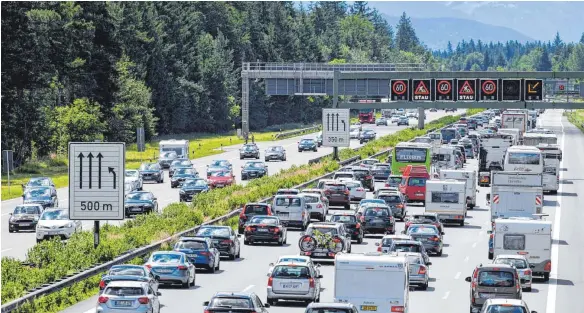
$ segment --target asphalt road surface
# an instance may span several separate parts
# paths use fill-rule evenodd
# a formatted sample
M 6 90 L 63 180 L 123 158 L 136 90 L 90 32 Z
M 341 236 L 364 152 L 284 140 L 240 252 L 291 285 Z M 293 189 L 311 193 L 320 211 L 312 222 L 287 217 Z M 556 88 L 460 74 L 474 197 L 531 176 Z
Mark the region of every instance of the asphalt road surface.
M 561 177 L 562 185 L 558 195 L 545 195 L 543 212 L 549 214 L 548 220 L 554 221 L 554 244 L 552 250 L 552 274 L 549 282 L 535 281 L 531 292 L 523 292 L 523 298 L 531 309 L 540 313 L 571 312 L 584 312 L 584 303 L 577 301 L 584 293 L 584 237 L 580 229 L 584 222 L 581 206 L 577 205 L 580 191 L 584 193 L 584 179 L 580 156 L 584 155 L 584 137 L 579 130 L 567 122 L 559 110 L 549 110 L 540 117 L 539 125 L 557 132 L 564 150 Z M 445 243 L 444 252 L 441 257 L 431 257 L 432 265 L 430 269 L 431 280 L 427 291 L 411 291 L 410 296 L 410 313 L 445 312 L 465 313 L 469 311 L 469 284 L 463 279 L 470 275 L 477 264 L 490 262 L 487 258 L 488 246 L 489 212 L 484 199 L 490 189 L 481 187 L 477 196 L 479 206 L 468 212 L 466 226 L 446 226 L 444 239 Z M 265 302 L 266 296 L 267 273 L 270 262 L 274 262 L 281 255 L 297 254 L 299 250 L 297 246 L 300 232 L 292 230 L 288 234 L 288 244 L 282 247 L 265 245 L 247 246 L 242 245 L 241 259 L 233 261 L 222 260 L 221 270 L 215 274 L 198 273 L 195 287 L 184 289 L 172 287 L 161 287 L 163 311 L 177 313 L 201 312 L 204 308 L 202 303 L 209 300 L 213 294 L 219 291 L 254 291 Z M 320 269 L 324 277 L 321 282 L 324 289 L 321 294 L 321 302 L 333 301 L 334 266 L 325 262 Z M 66 309 L 62 313 L 95 313 L 97 296 Z M 288 302 L 269 308 L 270 313 L 303 313 L 305 304 Z M 374 243 L 379 241 L 379 237 L 369 237 L 361 244 L 353 243 L 352 253 L 376 251 Z M 410 214 L 424 211 L 422 206 L 409 205 L 408 209 Z M 477 170 L 477 160 L 469 160 L 465 167 Z M 404 222 L 397 222 L 397 232 L 403 230 Z M 368 192 L 368 199 L 373 195 Z M 330 213 L 339 212 L 331 209 Z
M 15 257 L 23 260 L 28 250 L 36 244 L 35 230 L 15 233 L 8 233 L 8 227 L 9 213 L 14 211 L 15 206 L 22 203 L 22 198 L 12 199 L 13 200 L 2 201 L 1 218 L 1 256 Z M 320 147 L 317 152 L 297 152 L 296 145 L 300 138 L 307 137 L 313 138 L 315 134 L 300 136 L 273 142 L 257 142 L 262 156 L 259 161 L 263 161 L 263 154 L 265 149 L 270 146 L 277 145 L 283 146 L 287 152 L 287 162 L 272 161 L 268 162 L 268 171 L 270 175 L 275 174 L 294 165 L 307 164 L 310 159 L 332 153 L 333 148 L 327 147 Z M 239 160 L 239 149 L 242 145 L 224 147 L 224 153 L 192 160 L 198 173 L 206 173 L 206 166 L 216 159 L 224 159 L 231 162 L 236 176 L 236 182 L 241 183 L 241 167 L 252 159 Z M 144 190 L 151 191 L 157 197 L 161 210 L 170 203 L 179 202 L 179 191 L 170 187 L 170 180 L 168 176 L 168 171 L 165 171 L 165 180 L 163 184 L 145 183 Z M 367 124 L 365 125 L 376 130 L 378 137 L 384 136 L 408 127 L 405 126 L 378 126 Z M 58 192 L 59 206 L 68 207 L 68 188 L 59 188 Z M 443 110 L 438 112 L 427 112 L 427 122 L 437 119 L 446 115 Z M 83 230 L 93 230 L 93 221 L 83 221 Z M 350 144 L 352 149 L 361 146 L 358 140 L 353 139 Z M 417 120 L 411 119 L 410 126 L 417 126 Z M 107 223 L 118 225 L 124 221 L 111 221 Z M 456 114 L 462 114 L 465 110 L 459 110 Z M 244 185 L 248 181 L 243 181 Z

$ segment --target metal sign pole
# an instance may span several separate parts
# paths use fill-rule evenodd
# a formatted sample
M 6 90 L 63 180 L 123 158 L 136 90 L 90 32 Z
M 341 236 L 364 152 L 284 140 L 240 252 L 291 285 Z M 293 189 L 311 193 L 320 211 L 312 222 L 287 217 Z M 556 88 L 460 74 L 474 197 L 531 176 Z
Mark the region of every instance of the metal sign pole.
M 5 155 L 7 167 L 7 174 L 8 190 L 9 196 L 11 196 L 11 192 L 10 175 L 10 160 L 8 158 L 9 153 L 7 149 L 6 153 L 6 157 Z
M 96 220 L 94 222 L 94 248 L 97 248 L 100 242 L 100 221 Z

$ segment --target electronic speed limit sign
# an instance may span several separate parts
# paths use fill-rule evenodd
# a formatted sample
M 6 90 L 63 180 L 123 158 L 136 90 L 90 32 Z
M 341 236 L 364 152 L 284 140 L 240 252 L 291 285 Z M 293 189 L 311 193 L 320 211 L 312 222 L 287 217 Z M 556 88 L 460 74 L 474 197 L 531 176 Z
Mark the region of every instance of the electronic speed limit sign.
M 435 85 L 435 97 L 436 101 L 454 101 L 454 87 L 453 89 L 454 81 L 451 79 L 437 79 Z
M 409 81 L 405 79 L 399 79 L 395 80 L 391 80 L 390 85 L 391 83 L 391 100 L 394 101 L 408 101 L 409 99 Z
M 498 101 L 498 94 L 499 84 L 498 80 L 494 79 L 480 79 L 480 86 L 479 84 L 480 92 L 480 100 L 485 101 Z

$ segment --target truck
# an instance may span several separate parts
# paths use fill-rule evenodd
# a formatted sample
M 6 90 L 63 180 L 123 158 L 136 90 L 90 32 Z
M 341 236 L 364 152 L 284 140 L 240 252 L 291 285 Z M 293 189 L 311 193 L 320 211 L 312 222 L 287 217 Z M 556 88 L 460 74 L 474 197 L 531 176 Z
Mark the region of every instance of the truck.
M 523 137 L 523 144 L 529 146 L 536 146 L 540 144 L 556 144 L 558 143 L 558 139 L 556 135 L 556 134 L 533 133 L 526 133 Z
M 493 229 L 490 233 L 490 245 L 492 248 L 488 256 L 490 260 L 500 255 L 524 255 L 528 261 L 533 274 L 533 276 L 542 276 L 545 281 L 549 280 L 549 275 L 551 271 L 552 222 L 548 221 L 526 218 L 512 218 L 508 219 L 495 219 Z
M 491 218 L 491 222 L 498 218 L 522 217 L 533 218 L 535 214 L 541 214 L 543 206 L 543 175 L 540 173 L 535 173 L 519 171 L 498 171 L 492 173 L 490 193 L 487 196 L 487 203 L 490 203 Z
M 515 128 L 520 130 L 521 134 L 525 133 L 528 129 L 528 114 L 526 110 L 506 110 L 501 115 L 501 128 Z
M 390 312 L 409 313 L 409 265 L 407 259 L 403 256 L 399 256 L 395 253 L 385 254 L 378 252 L 338 254 L 335 257 L 334 278 L 334 303 L 351 303 L 356 306 L 360 313 L 381 312 Z
M 478 182 L 479 186 L 489 187 L 490 185 L 491 171 L 503 170 L 504 159 L 507 149 L 512 146 L 514 142 L 513 135 L 494 133 L 492 134 L 482 134 L 480 138 L 479 160 L 479 177 Z
M 509 134 L 513 136 L 513 145 L 518 145 L 520 141 L 520 140 L 522 137 L 524 141 L 525 139 L 525 135 L 522 136 L 520 130 L 515 128 L 503 128 L 498 130 L 498 133 L 503 134 Z
M 464 169 L 455 170 L 451 169 L 445 170 L 440 170 L 439 176 L 441 180 L 454 179 L 454 180 L 466 182 L 466 204 L 468 209 L 472 210 L 476 205 L 476 193 L 478 192 L 476 183 L 477 179 L 477 175 L 476 171 L 472 170 Z
M 361 124 L 369 123 L 371 124 L 375 124 L 375 113 L 374 109 L 363 109 L 359 111 L 359 120 Z
M 432 213 L 436 213 L 441 222 L 446 223 L 455 223 L 464 226 L 465 218 L 467 212 L 466 197 L 466 181 L 450 180 L 428 180 L 426 183 L 425 208 L 425 212 Z
M 388 119 L 391 118 L 394 113 L 394 110 L 392 109 L 382 109 L 381 112 L 382 116 Z
M 160 154 L 167 152 L 175 152 L 179 158 L 188 158 L 189 154 L 189 140 L 178 140 L 172 139 L 170 140 L 163 140 L 159 142 L 159 148 Z

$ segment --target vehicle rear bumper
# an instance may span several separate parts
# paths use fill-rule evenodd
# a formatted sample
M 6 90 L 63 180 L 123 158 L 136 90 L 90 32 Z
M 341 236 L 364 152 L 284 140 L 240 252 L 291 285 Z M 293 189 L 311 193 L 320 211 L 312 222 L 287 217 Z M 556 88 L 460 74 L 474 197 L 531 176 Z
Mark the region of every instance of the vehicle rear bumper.
M 383 234 L 387 233 L 394 234 L 395 232 L 395 227 L 393 226 L 369 226 L 365 225 L 363 226 L 362 226 L 364 233 L 371 234 Z
M 299 228 L 304 226 L 304 221 L 285 220 L 282 220 L 281 223 L 286 227 L 299 227 Z
M 189 276 L 186 271 L 185 272 L 184 276 L 173 275 L 155 274 L 160 277 L 159 282 L 159 283 L 166 284 L 174 284 L 185 283 L 189 280 Z
M 274 234 L 276 233 L 264 233 L 266 234 L 260 233 L 246 233 L 244 238 L 248 241 L 279 241 L 281 237 L 281 233 Z
M 428 278 L 424 275 L 414 275 L 410 274 L 409 279 L 410 286 L 411 285 L 423 285 L 427 283 L 428 282 Z
M 267 287 L 267 298 L 270 299 L 296 300 L 311 300 L 316 298 L 317 297 L 315 288 L 310 288 L 308 292 L 304 293 L 303 294 L 301 290 L 300 292 L 299 290 L 297 294 L 287 293 L 278 293 L 273 291 L 272 287 Z

